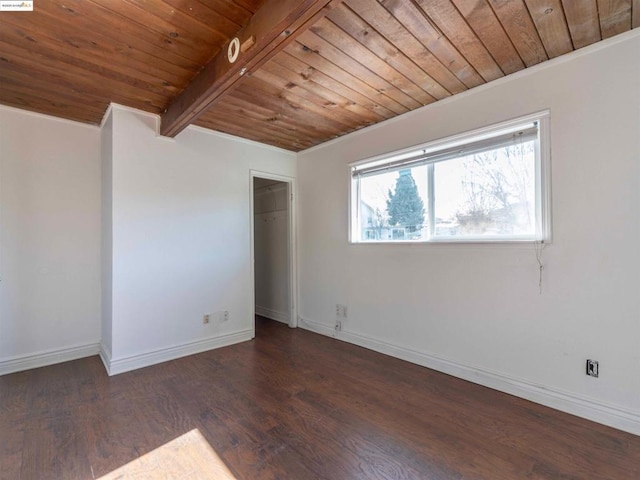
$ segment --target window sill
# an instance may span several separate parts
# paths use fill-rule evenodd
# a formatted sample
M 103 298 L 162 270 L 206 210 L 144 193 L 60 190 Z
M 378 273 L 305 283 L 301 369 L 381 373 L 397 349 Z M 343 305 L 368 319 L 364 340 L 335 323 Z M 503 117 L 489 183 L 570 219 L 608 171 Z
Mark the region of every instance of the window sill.
M 348 241 L 349 245 L 360 246 L 360 245 L 369 246 L 427 246 L 431 247 L 435 246 L 454 247 L 468 246 L 473 247 L 499 247 L 530 248 L 540 241 L 528 238 L 526 239 L 512 239 L 508 240 L 490 239 L 448 240 L 412 241 L 398 241 L 370 242 L 364 241 L 360 242 L 352 241 Z M 551 239 L 545 239 L 543 243 L 546 247 L 552 244 Z

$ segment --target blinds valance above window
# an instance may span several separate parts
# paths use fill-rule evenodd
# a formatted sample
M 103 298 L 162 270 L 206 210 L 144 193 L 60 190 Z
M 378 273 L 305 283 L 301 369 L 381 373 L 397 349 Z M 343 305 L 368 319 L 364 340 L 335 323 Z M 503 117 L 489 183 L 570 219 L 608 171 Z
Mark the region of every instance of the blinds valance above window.
M 418 148 L 415 152 L 408 152 L 400 156 L 398 155 L 390 156 L 388 160 L 382 159 L 373 162 L 352 167 L 352 176 L 355 178 L 396 171 L 467 156 L 477 154 L 507 146 L 520 144 L 538 139 L 538 122 L 533 122 L 518 129 L 487 138 L 482 138 L 465 144 L 430 151 Z

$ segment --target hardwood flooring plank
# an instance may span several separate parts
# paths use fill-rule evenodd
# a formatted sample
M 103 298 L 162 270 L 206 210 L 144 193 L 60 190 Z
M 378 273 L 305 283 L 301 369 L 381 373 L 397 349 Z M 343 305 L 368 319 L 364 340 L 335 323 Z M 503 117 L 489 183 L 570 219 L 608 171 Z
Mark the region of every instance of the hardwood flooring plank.
M 424 479 L 436 480 L 467 479 L 490 480 L 503 479 L 636 480 L 640 474 L 640 438 L 406 362 L 339 341 L 257 317 L 257 336 L 254 340 L 108 378 L 97 357 L 0 377 L 0 479 L 88 479 L 108 474 L 194 430 L 199 432 L 237 480 L 274 479 Z M 184 473 L 167 471 L 169 478 L 184 478 Z
M 510 457 L 506 459 L 494 452 L 495 445 L 488 445 L 467 428 L 449 424 L 447 420 L 429 413 L 421 414 L 431 410 L 429 403 L 421 403 L 418 408 L 405 408 L 406 399 L 389 395 L 394 389 L 378 388 L 380 379 L 374 373 L 361 380 L 350 375 L 343 376 L 332 368 L 333 374 L 331 379 L 327 379 L 319 393 L 323 398 L 333 402 L 332 409 L 347 409 L 350 415 L 358 418 L 363 422 L 369 419 L 375 419 L 375 427 L 371 426 L 375 431 L 381 432 L 383 438 L 399 439 L 406 444 L 416 445 L 420 453 L 430 452 L 431 461 L 436 464 L 434 469 L 454 472 L 464 466 L 463 472 L 469 473 L 475 465 L 487 472 L 490 465 L 500 465 L 500 470 L 510 473 L 508 478 L 518 478 L 517 473 L 524 459 L 528 469 L 533 467 L 533 460 L 524 456 L 520 457 L 515 469 L 509 460 L 519 456 L 514 452 L 510 452 Z M 462 446 L 455 447 L 456 441 L 461 435 L 465 437 L 465 445 L 472 441 L 475 445 L 468 450 Z M 446 462 L 440 460 L 443 451 L 448 451 Z M 368 390 L 376 393 L 371 397 L 363 392 Z M 438 432 L 435 437 L 426 432 Z M 396 405 L 403 405 L 403 409 L 398 409 Z M 440 478 L 451 478 L 451 474 Z M 265 393 L 261 388 L 260 393 Z
M 544 441 L 536 445 L 553 445 L 553 452 L 564 452 L 569 457 L 579 438 L 590 438 L 590 441 L 600 442 L 603 448 L 598 450 L 598 458 L 605 466 L 608 459 L 629 455 L 637 456 L 640 452 L 625 441 L 619 442 L 614 439 L 617 435 L 611 436 L 616 431 L 601 425 L 589 425 L 577 417 L 566 415 L 553 409 L 542 409 L 537 405 L 522 399 L 507 395 L 495 399 L 493 390 L 486 388 L 477 388 L 472 398 L 464 394 L 465 384 L 458 379 L 433 372 L 434 378 L 417 388 L 424 376 L 419 367 L 412 368 L 397 361 L 390 361 L 376 367 L 377 373 L 386 378 L 398 379 L 398 383 L 391 386 L 391 391 L 403 391 L 412 401 L 416 400 L 418 404 L 437 405 L 437 410 L 455 424 L 460 415 L 454 411 L 459 407 L 463 407 L 488 424 L 495 423 L 504 423 L 497 433 L 497 438 L 505 437 L 509 439 L 510 444 L 524 434 L 529 441 L 536 437 Z M 347 362 L 353 362 L 364 372 L 372 371 L 376 360 L 363 355 L 360 362 L 334 353 L 333 357 L 338 365 Z M 566 438 L 555 437 L 554 431 L 557 426 L 566 433 Z M 523 410 L 528 421 L 524 424 L 521 417 L 514 412 L 519 409 Z M 449 410 L 452 405 L 451 398 L 456 398 L 456 408 Z M 376 384 L 375 378 L 370 379 L 360 376 L 366 381 Z M 532 449 L 530 444 L 521 450 Z M 587 457 L 592 458 L 593 452 Z
M 45 368 L 35 369 L 32 373 L 35 380 L 31 382 L 27 399 L 28 417 L 53 418 L 70 415 L 75 408 L 86 403 L 92 403 L 99 400 L 99 395 L 95 387 L 93 377 L 84 364 L 77 362 L 68 362 Z M 52 402 L 53 397 L 56 401 Z
M 35 416 L 28 419 L 25 424 L 24 445 L 22 456 L 22 465 L 20 478 L 26 480 L 35 480 L 84 479 L 92 478 L 91 467 L 88 460 L 87 450 L 82 427 L 71 415 L 63 415 L 57 417 Z
M 315 374 L 298 364 L 293 365 L 283 373 L 283 384 L 274 386 L 263 374 L 280 364 L 281 354 L 271 355 L 266 351 L 265 361 L 260 364 L 262 372 L 258 371 L 255 379 L 245 382 L 248 388 L 260 384 L 260 398 L 270 398 L 269 406 L 287 405 L 286 412 L 281 408 L 274 408 L 271 412 L 277 422 L 277 427 L 271 430 L 319 467 L 327 463 L 341 466 L 333 475 L 338 478 L 420 478 L 427 472 L 433 473 L 440 470 L 413 458 L 414 452 L 409 444 L 401 444 L 378 432 L 373 425 L 354 422 L 351 415 L 341 415 L 338 407 L 327 402 L 327 397 L 310 392 L 327 391 L 333 389 L 325 376 Z M 284 386 L 291 383 L 296 386 L 287 388 L 290 394 L 284 394 Z M 317 438 L 325 439 L 320 442 L 322 448 L 318 448 Z M 243 385 L 237 385 L 241 394 L 244 390 Z M 254 397 L 256 393 L 247 391 L 248 396 Z M 436 478 L 456 478 L 449 475 Z M 284 381 L 294 376 L 293 382 Z
M 574 478 L 585 478 L 591 472 L 596 472 L 599 478 L 608 478 L 607 466 L 615 456 L 611 450 L 595 462 L 591 456 L 580 456 L 573 452 L 573 448 L 580 438 L 575 438 L 562 449 L 553 435 L 545 434 L 547 419 L 528 422 L 526 426 L 519 423 L 518 418 L 510 418 L 503 413 L 509 411 L 504 404 L 493 410 L 491 405 L 475 399 L 463 400 L 467 412 L 474 412 L 470 415 L 461 415 L 453 410 L 449 410 L 452 396 L 443 391 L 435 395 L 423 395 L 412 389 L 408 390 L 406 385 L 396 385 L 387 390 L 386 409 L 400 402 L 406 406 L 408 411 L 413 412 L 422 407 L 427 411 L 437 411 L 437 416 L 429 415 L 413 422 L 423 421 L 430 426 L 426 430 L 438 430 L 441 423 L 448 425 L 448 432 L 453 438 L 468 435 L 471 443 L 478 439 L 483 439 L 483 444 L 476 444 L 473 450 L 481 450 L 487 446 L 492 452 L 483 454 L 483 458 L 491 457 L 492 453 L 498 452 L 498 458 L 491 463 L 506 460 L 510 463 L 519 464 L 539 465 L 558 474 L 559 479 L 574 472 L 580 473 Z M 348 388 L 368 389 L 377 384 L 376 374 L 361 380 L 350 379 Z M 538 443 L 530 443 L 534 431 L 537 439 L 543 442 L 545 453 L 537 449 Z M 359 396 L 356 390 L 344 392 L 351 397 Z M 393 394 L 399 391 L 406 392 L 401 396 Z M 517 478 L 517 473 L 513 472 L 513 478 Z
M 238 479 L 256 479 L 277 480 L 290 478 L 297 479 L 307 479 L 330 480 L 336 477 L 329 477 L 310 470 L 306 465 L 305 459 L 277 439 L 272 439 L 253 450 L 233 450 L 222 455 L 231 470 L 235 472 Z
M 19 479 L 21 474 L 24 443 L 24 437 L 26 421 L 26 416 L 14 410 L 12 414 L 6 413 L 0 413 L 0 480 L 12 480 Z
M 26 372 L 21 372 L 9 375 L 0 376 L 0 416 L 23 416 L 27 410 L 26 402 L 28 389 L 30 384 L 30 375 Z
M 571 424 L 575 421 L 583 428 L 587 425 L 579 419 L 550 409 L 543 409 L 544 414 L 535 413 L 540 407 L 530 402 L 506 395 L 493 399 L 495 392 L 489 389 L 480 387 L 472 398 L 464 394 L 465 382 L 436 372 L 431 372 L 436 378 L 425 382 L 423 369 L 392 358 L 381 365 L 373 352 L 364 352 L 356 358 L 348 352 L 334 351 L 330 358 L 323 359 L 323 366 L 327 372 L 343 372 L 339 365 L 353 365 L 359 373 L 356 377 L 349 376 L 343 380 L 345 384 L 362 384 L 361 388 L 372 390 L 384 378 L 384 388 L 380 388 L 379 395 L 390 401 L 388 408 L 395 404 L 412 405 L 411 411 L 418 411 L 421 407 L 438 412 L 454 430 L 473 433 L 476 438 L 483 438 L 495 445 L 503 443 L 505 448 L 517 448 L 524 456 L 532 451 L 536 453 L 538 458 L 549 458 L 546 463 L 536 460 L 537 464 L 551 471 L 562 472 L 562 464 L 568 462 L 572 469 L 582 472 L 580 478 L 587 478 L 588 472 L 597 472 L 599 478 L 615 478 L 615 473 L 607 470 L 617 459 L 626 457 L 640 460 L 640 450 L 637 444 L 629 449 L 626 442 L 620 443 L 606 439 L 609 428 L 598 425 L 595 432 L 590 429 L 577 432 Z M 594 461 L 593 455 L 576 456 L 574 449 L 581 439 L 592 435 L 596 436 L 603 442 L 599 457 Z M 532 423 L 523 424 L 519 415 L 509 416 L 516 405 L 531 413 Z M 559 441 L 553 432 L 560 424 L 563 431 L 573 432 L 566 442 Z M 473 417 L 460 416 L 459 407 L 473 413 Z M 633 467 L 625 472 L 624 478 L 631 478 L 636 472 Z M 362 396 L 354 392 L 351 397 L 358 398 Z M 295 365 L 304 371 L 305 365 Z M 535 436 L 540 442 L 532 441 Z M 363 407 L 367 412 L 371 407 Z M 331 380 L 337 379 L 335 373 Z M 633 438 L 630 434 L 622 436 Z
M 152 450 L 152 446 L 145 432 L 146 426 L 142 424 L 138 406 L 132 401 L 116 403 L 112 402 L 98 403 L 94 406 L 89 408 L 85 406 L 77 410 L 78 417 L 82 416 L 85 426 L 83 441 L 85 442 L 87 451 L 86 457 L 97 479 L 115 469 L 130 462 L 146 452 Z
M 284 477 L 300 478 L 297 463 L 303 460 L 304 469 L 308 471 L 313 470 L 314 474 L 302 478 L 381 478 L 375 476 L 363 475 L 362 462 L 357 455 L 344 449 L 344 445 L 332 445 L 324 446 L 325 441 L 317 442 L 318 437 L 328 440 L 334 439 L 332 433 L 321 427 L 330 412 L 319 412 L 310 405 L 297 399 L 297 394 L 304 390 L 303 384 L 307 385 L 311 382 L 318 382 L 318 378 L 310 377 L 292 368 L 281 369 L 277 357 L 272 360 L 261 363 L 258 370 L 252 369 L 253 379 L 243 370 L 244 377 L 239 381 L 227 386 L 231 396 L 218 405 L 217 412 L 225 416 L 224 405 L 228 402 L 240 398 L 270 400 L 266 402 L 255 403 L 250 400 L 243 405 L 248 409 L 248 414 L 240 416 L 247 438 L 241 441 L 254 445 L 250 452 L 258 452 L 258 465 L 267 459 L 262 456 L 267 455 L 269 463 L 274 463 L 272 448 L 276 444 L 278 452 L 277 457 L 282 460 L 281 450 L 288 453 L 282 472 Z M 254 424 L 255 421 L 264 429 L 266 424 L 270 426 L 265 437 L 253 438 L 251 433 L 257 430 Z M 321 474 L 324 463 L 332 463 L 334 467 L 331 477 L 326 477 Z M 273 373 L 273 366 L 279 369 L 279 375 L 275 378 L 272 374 L 268 378 L 264 375 L 269 371 Z M 233 457 L 227 448 L 223 450 L 225 457 Z M 309 438 L 305 435 L 301 436 L 301 432 L 309 432 Z M 268 448 L 258 447 L 266 443 Z M 236 421 L 234 417 L 226 421 Z M 308 439 L 314 440 L 310 445 Z M 246 456 L 241 459 L 246 462 Z M 239 416 L 236 410 L 235 417 Z M 294 467 L 291 471 L 292 461 Z M 354 464 L 359 466 L 354 469 Z

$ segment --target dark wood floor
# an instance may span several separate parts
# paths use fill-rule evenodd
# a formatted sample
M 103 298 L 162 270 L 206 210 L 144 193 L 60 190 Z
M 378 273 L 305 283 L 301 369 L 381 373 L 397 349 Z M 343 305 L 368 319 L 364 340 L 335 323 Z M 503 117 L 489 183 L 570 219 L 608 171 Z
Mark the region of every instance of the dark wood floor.
M 253 341 L 109 378 L 97 357 L 0 377 L 0 479 L 96 479 L 197 427 L 238 480 L 277 479 L 596 479 L 640 479 L 640 438 L 389 357 L 302 330 L 293 330 L 275 322 L 258 319 L 258 337 Z

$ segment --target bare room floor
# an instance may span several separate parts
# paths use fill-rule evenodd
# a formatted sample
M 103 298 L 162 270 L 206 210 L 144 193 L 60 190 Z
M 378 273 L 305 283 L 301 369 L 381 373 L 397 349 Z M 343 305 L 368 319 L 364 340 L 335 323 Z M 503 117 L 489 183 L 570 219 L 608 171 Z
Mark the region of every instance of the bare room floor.
M 0 377 L 0 479 L 98 479 L 138 459 L 138 468 L 161 469 L 166 478 L 185 478 L 184 463 L 179 459 L 160 467 L 157 461 L 179 438 L 201 438 L 211 455 L 200 462 L 209 466 L 214 456 L 233 479 L 493 479 L 640 479 L 640 438 L 405 362 L 299 329 L 292 330 L 280 323 L 258 318 L 256 340 L 108 378 L 97 357 Z

